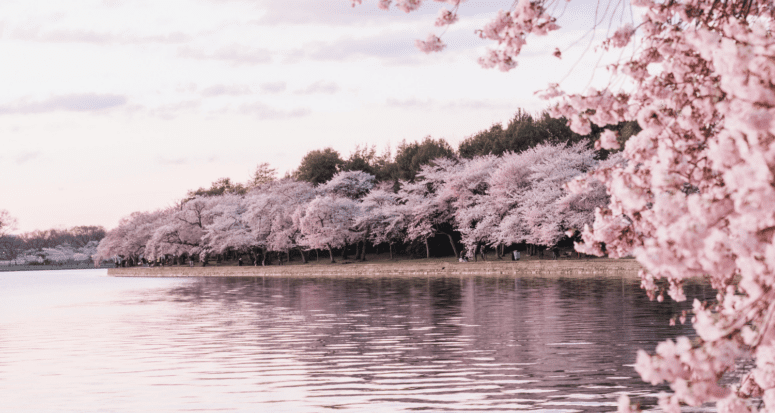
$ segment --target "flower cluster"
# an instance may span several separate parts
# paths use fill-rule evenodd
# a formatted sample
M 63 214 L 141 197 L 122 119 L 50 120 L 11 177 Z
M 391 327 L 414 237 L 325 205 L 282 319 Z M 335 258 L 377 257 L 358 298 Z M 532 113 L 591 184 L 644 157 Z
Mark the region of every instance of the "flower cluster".
M 416 47 L 421 51 L 425 53 L 437 52 L 443 50 L 446 46 L 437 35 L 429 34 L 426 41 L 416 40 Z

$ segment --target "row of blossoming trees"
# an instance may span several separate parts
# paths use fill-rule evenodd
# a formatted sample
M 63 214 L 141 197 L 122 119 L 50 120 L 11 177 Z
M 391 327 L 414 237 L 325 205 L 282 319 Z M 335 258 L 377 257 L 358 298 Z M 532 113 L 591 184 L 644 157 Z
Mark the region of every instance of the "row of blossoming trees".
M 386 245 L 392 259 L 395 244 L 425 245 L 425 254 L 429 255 L 428 239 L 446 235 L 455 254 L 473 256 L 485 246 L 494 247 L 500 254 L 506 246 L 522 243 L 552 247 L 565 237 L 567 233 L 593 221 L 595 207 L 607 205 L 608 200 L 604 187 L 594 183 L 579 193 L 568 193 L 565 182 L 599 165 L 586 141 L 573 144 L 543 144 L 521 152 L 461 159 L 440 158 L 423 167 L 414 182 L 400 182 L 400 188 L 395 192 L 392 184 L 376 182 L 374 176 L 362 171 L 339 172 L 329 181 L 317 186 L 290 178 L 275 180 L 257 187 L 246 194 L 225 194 L 207 197 L 197 196 L 169 209 L 151 212 L 136 212 L 126 218 L 100 242 L 96 261 L 118 257 L 134 262 L 167 258 L 196 257 L 204 261 L 211 255 L 233 252 L 250 255 L 254 263 L 265 263 L 270 252 L 290 258 L 291 251 L 297 251 L 305 262 L 309 251 L 326 251 L 333 262 L 335 249 L 356 245 L 357 257 L 365 257 L 365 245 Z M 616 162 L 617 157 L 610 157 L 607 163 Z M 458 248 L 458 238 L 463 249 Z

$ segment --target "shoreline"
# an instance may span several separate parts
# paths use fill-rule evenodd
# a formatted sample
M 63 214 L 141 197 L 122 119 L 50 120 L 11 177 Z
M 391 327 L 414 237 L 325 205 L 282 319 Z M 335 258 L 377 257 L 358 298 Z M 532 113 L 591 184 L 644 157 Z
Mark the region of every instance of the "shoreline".
M 429 276 L 540 276 L 581 277 L 600 276 L 623 277 L 636 279 L 641 266 L 635 259 L 616 259 L 596 258 L 585 260 L 537 260 L 515 261 L 485 261 L 461 263 L 448 260 L 419 260 L 369 263 L 371 262 L 348 262 L 332 264 L 311 263 L 307 264 L 259 266 L 223 266 L 193 267 L 183 266 L 108 268 L 108 275 L 116 277 L 300 277 L 406 277 Z
M 14 272 L 37 271 L 52 271 L 61 270 L 84 269 L 108 269 L 112 267 L 104 265 L 97 267 L 89 263 L 84 264 L 74 264 L 52 265 L 0 265 L 0 272 Z

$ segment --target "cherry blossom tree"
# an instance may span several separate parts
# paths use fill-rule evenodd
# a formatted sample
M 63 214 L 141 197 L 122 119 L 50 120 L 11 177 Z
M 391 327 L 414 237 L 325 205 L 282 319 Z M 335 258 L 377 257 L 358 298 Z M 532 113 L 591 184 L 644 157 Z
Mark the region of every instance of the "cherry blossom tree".
M 363 198 L 375 185 L 375 177 L 371 174 L 358 170 L 353 171 L 338 172 L 328 182 L 321 186 L 320 190 L 322 194 L 332 194 L 336 196 L 349 198 L 355 200 Z
M 11 216 L 7 210 L 0 210 L 0 237 L 6 235 L 11 231 L 17 228 L 16 227 L 17 222 L 15 218 Z
M 361 213 L 356 220 L 355 227 L 368 234 L 368 238 L 375 246 L 384 243 L 388 244 L 390 259 L 393 259 L 393 245 L 402 241 L 406 236 L 406 228 L 409 215 L 409 211 L 405 205 L 400 203 L 398 195 L 385 188 L 376 188 L 363 198 L 361 205 Z
M 16 228 L 16 219 L 12 217 L 7 210 L 0 210 L 0 256 L 5 260 L 11 261 L 16 259 L 24 246 L 23 241 L 17 236 L 8 233 Z
M 196 196 L 172 210 L 165 218 L 163 224 L 156 228 L 145 249 L 147 259 L 156 259 L 171 255 L 177 260 L 185 254 L 190 256 L 202 253 L 200 260 L 207 263 L 207 250 L 203 240 L 207 226 L 212 225 L 215 215 L 214 207 L 218 204 L 219 196 L 208 197 Z
M 667 412 L 679 412 L 681 403 L 693 405 L 716 401 L 719 412 L 755 412 L 761 408 L 747 399 L 761 398 L 763 411 L 775 412 L 775 240 L 775 120 L 775 5 L 769 0 L 632 0 L 630 4 L 640 7 L 642 21 L 636 26 L 624 23 L 601 45 L 605 50 L 631 46 L 633 52 L 609 67 L 618 78 L 602 89 L 566 96 L 557 85 L 551 85 L 544 96 L 561 99 L 553 113 L 568 118 L 575 133 L 589 134 L 592 123 L 602 126 L 635 119 L 643 130 L 628 140 L 623 151 L 624 162 L 599 169 L 590 175 L 603 183 L 611 195 L 611 205 L 597 210 L 595 223 L 584 231 L 581 251 L 618 257 L 634 253 L 644 267 L 643 286 L 653 297 L 661 298 L 666 291 L 675 300 L 685 300 L 682 285 L 690 277 L 705 277 L 719 292 L 715 304 L 694 303 L 693 323 L 699 337 L 694 342 L 685 338 L 660 344 L 653 356 L 640 352 L 636 368 L 643 378 L 655 384 L 667 380 L 674 393 L 660 397 L 660 406 Z M 511 70 L 530 34 L 545 35 L 560 28 L 548 1 L 517 0 L 511 9 L 501 12 L 478 33 L 498 45 L 479 61 L 485 66 Z M 721 377 L 735 368 L 735 357 L 747 354 L 754 356 L 756 367 L 731 386 L 719 384 Z M 426 51 L 440 50 L 444 46 L 435 35 L 419 45 Z M 418 8 L 422 0 L 396 0 L 396 6 L 408 12 Z M 612 148 L 621 145 L 614 136 L 606 132 L 597 145 Z M 632 411 L 627 398 L 620 401 L 620 411 Z M 453 15 L 439 19 L 440 24 L 450 24 L 457 20 Z M 379 3 L 387 8 L 391 2 L 383 0 Z M 613 10 L 621 3 L 610 2 Z
M 348 198 L 353 200 L 360 204 L 360 200 L 370 192 L 375 185 L 375 179 L 374 175 L 358 170 L 337 172 L 330 181 L 320 187 L 320 194 L 331 194 L 335 196 Z M 370 227 L 366 226 L 357 231 L 362 235 L 362 239 L 355 239 L 356 247 L 356 259 L 360 259 L 365 260 L 366 243 L 369 236 L 369 231 Z M 364 211 L 359 211 L 359 216 L 363 215 Z M 347 243 L 343 248 L 347 249 Z
M 249 194 L 247 201 L 249 206 L 247 215 L 248 223 L 253 231 L 255 246 L 262 252 L 262 265 L 266 265 L 267 251 L 287 252 L 292 248 L 299 248 L 303 261 L 307 261 L 298 241 L 300 234 L 298 226 L 293 218 L 297 208 L 302 208 L 316 196 L 317 192 L 310 183 L 295 181 L 291 179 L 282 179 Z
M 321 249 L 328 249 L 331 262 L 335 262 L 333 255 L 333 249 L 342 247 L 360 238 L 362 234 L 354 229 L 356 220 L 360 212 L 358 204 L 352 199 L 330 195 L 324 195 L 314 199 L 305 208 L 297 210 L 294 220 L 298 223 L 301 234 L 300 243 L 308 248 Z
M 212 223 L 205 227 L 205 232 L 202 238 L 202 251 L 213 252 L 217 254 L 222 254 L 230 249 L 239 252 L 250 252 L 255 244 L 255 237 L 247 221 L 246 213 L 248 206 L 244 197 L 236 194 L 226 194 L 215 198 L 212 210 Z
M 303 209 L 318 193 L 311 183 L 289 179 L 283 179 L 274 182 L 250 194 L 247 199 L 248 205 L 247 221 L 253 232 L 255 245 L 262 250 L 262 265 L 266 264 L 266 250 L 278 252 L 282 251 L 288 254 L 291 249 L 298 249 L 304 262 L 307 262 L 299 240 L 301 234 L 298 222 L 293 218 L 299 209 Z
M 404 182 L 399 192 L 399 198 L 410 212 L 407 224 L 407 240 L 424 242 L 426 249 L 426 257 L 430 257 L 428 239 L 438 234 L 442 234 L 448 237 L 455 256 L 460 256 L 453 237 L 455 198 L 454 193 L 444 190 L 447 180 L 461 171 L 462 167 L 457 160 L 446 158 L 437 158 L 429 165 L 423 165 L 414 182 Z
M 594 158 L 594 152 L 586 147 L 586 142 L 580 142 L 567 147 L 551 145 L 544 158 L 539 160 L 529 166 L 530 173 L 529 178 L 531 183 L 530 188 L 520 192 L 516 197 L 518 206 L 516 212 L 525 222 L 528 227 L 528 233 L 527 242 L 540 245 L 553 246 L 564 237 L 567 230 L 573 229 L 566 221 L 566 217 L 570 211 L 572 199 L 566 197 L 568 193 L 565 184 L 575 177 L 588 171 L 597 164 Z M 582 190 L 578 195 L 580 200 L 591 193 Z M 596 204 L 592 208 L 607 205 L 606 203 Z M 581 206 L 577 202 L 574 206 Z
M 519 153 L 511 153 L 504 155 L 496 170 L 492 174 L 489 179 L 489 194 L 492 199 L 492 204 L 497 205 L 502 209 L 498 210 L 501 217 L 496 231 L 493 231 L 493 237 L 499 242 L 507 245 L 525 242 L 532 244 L 540 243 L 540 237 L 536 237 L 536 217 L 532 214 L 542 214 L 542 211 L 534 211 L 522 204 L 532 201 L 533 207 L 554 209 L 553 205 L 543 202 L 536 205 L 536 201 L 540 200 L 540 188 L 547 185 L 536 181 L 535 166 L 549 162 L 551 158 L 556 157 L 563 148 L 558 145 L 539 145 Z M 559 193 L 564 182 L 553 182 L 554 187 L 544 188 L 548 191 Z
M 492 197 L 487 196 L 489 187 L 487 180 L 500 160 L 498 156 L 488 155 L 474 158 L 470 160 L 462 160 L 458 167 L 451 170 L 437 194 L 438 200 L 444 204 L 451 204 L 455 228 L 463 235 L 461 241 L 470 257 L 476 258 L 476 251 L 480 249 L 484 258 L 484 245 L 491 244 L 496 244 L 491 237 L 493 227 L 491 223 L 497 220 L 498 215 L 495 210 L 498 206 L 491 203 Z M 449 233 L 450 242 L 454 245 L 454 241 Z
M 166 221 L 171 213 L 168 209 L 167 211 L 142 212 L 136 212 L 120 220 L 119 225 L 114 229 L 108 232 L 100 242 L 93 257 L 95 265 L 99 265 L 103 260 L 107 260 L 120 258 L 130 260 L 133 264 L 137 263 L 142 256 L 146 255 L 146 246 L 160 224 Z

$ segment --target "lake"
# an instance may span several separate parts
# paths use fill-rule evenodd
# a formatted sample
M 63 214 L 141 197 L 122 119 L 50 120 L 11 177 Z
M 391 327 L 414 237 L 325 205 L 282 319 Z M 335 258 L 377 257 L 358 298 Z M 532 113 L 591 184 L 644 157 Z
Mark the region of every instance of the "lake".
M 712 298 L 714 291 L 699 284 L 687 287 L 688 303 L 650 302 L 636 280 L 612 277 L 590 278 L 493 277 L 413 278 L 116 278 L 98 270 L 0 272 L 0 412 L 180 412 L 201 411 L 256 412 L 397 412 L 406 411 L 445 412 L 590 412 L 615 411 L 617 398 L 623 391 L 646 406 L 654 405 L 656 392 L 667 389 L 643 383 L 632 367 L 638 347 L 652 352 L 658 341 L 692 333 L 691 326 L 668 326 L 668 320 L 677 310 L 689 308 L 692 298 Z

